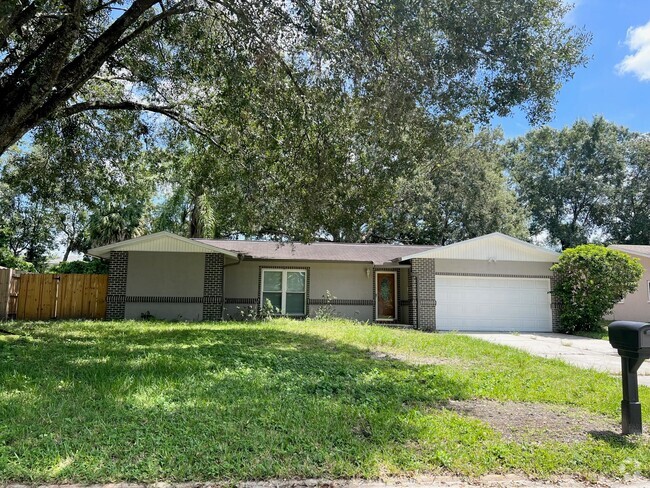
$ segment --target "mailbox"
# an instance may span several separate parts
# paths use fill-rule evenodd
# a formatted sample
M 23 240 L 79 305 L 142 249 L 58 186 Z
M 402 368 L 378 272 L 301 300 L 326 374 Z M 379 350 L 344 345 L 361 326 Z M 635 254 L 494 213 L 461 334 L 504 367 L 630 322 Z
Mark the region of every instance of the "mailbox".
M 642 434 L 641 406 L 638 395 L 638 383 L 637 372 L 644 360 L 650 358 L 650 324 L 641 322 L 617 321 L 609 324 L 609 342 L 618 352 L 621 357 L 622 373 L 623 399 L 621 403 L 622 419 L 622 428 L 623 434 Z
M 641 322 L 619 321 L 611 323 L 609 327 L 609 340 L 611 345 L 618 350 L 620 355 L 635 358 L 650 358 L 650 324 Z

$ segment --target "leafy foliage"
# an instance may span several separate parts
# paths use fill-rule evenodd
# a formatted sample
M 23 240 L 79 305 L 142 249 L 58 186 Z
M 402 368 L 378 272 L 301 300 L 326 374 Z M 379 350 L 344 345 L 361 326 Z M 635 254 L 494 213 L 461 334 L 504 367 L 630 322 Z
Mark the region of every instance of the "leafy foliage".
M 560 244 L 563 249 L 589 242 L 597 231 L 601 230 L 611 216 L 614 201 L 619 197 L 625 176 L 627 145 L 636 137 L 626 129 L 606 121 L 601 117 L 597 117 L 590 123 L 580 119 L 570 127 L 559 130 L 547 127 L 532 131 L 511 143 L 506 153 L 508 170 L 520 200 L 531 215 L 530 233 L 534 234 L 547 233 L 551 245 Z
M 94 129 L 88 124 L 74 125 L 70 119 L 63 122 L 50 122 L 33 133 L 34 140 L 30 151 L 10 150 L 0 161 L 0 226 L 11 230 L 7 238 L 7 245 L 16 256 L 23 255 L 41 270 L 45 268 L 48 255 L 58 248 L 63 249 L 63 260 L 67 261 L 71 252 L 83 253 L 92 246 L 106 244 L 142 232 L 149 209 L 149 202 L 155 188 L 155 162 L 144 156 L 145 140 L 132 137 L 128 130 L 133 117 L 115 116 L 104 122 L 105 132 Z
M 0 228 L 2 232 L 0 239 L 1 247 L 9 250 L 16 258 L 20 258 L 32 264 L 39 270 L 43 270 L 46 265 L 49 253 L 53 249 L 55 241 L 54 218 L 48 207 L 38 197 L 37 191 L 31 189 L 25 193 L 21 193 L 0 181 Z
M 325 303 L 317 308 L 314 315 L 314 319 L 322 321 L 329 321 L 333 320 L 337 317 L 337 313 L 336 308 L 333 302 L 337 298 L 328 290 L 326 290 L 325 294 L 321 295 Z
M 558 280 L 553 291 L 559 298 L 561 305 L 561 329 L 566 332 L 599 330 L 601 318 L 612 310 L 613 306 L 628 294 L 636 290 L 644 269 L 638 259 L 633 258 L 622 252 L 597 245 L 587 244 L 564 250 L 558 262 L 551 269 L 557 273 Z
M 0 247 L 0 266 L 30 272 L 35 272 L 36 270 L 35 266 L 31 263 L 30 263 L 19 257 L 16 257 L 10 250 L 5 247 Z
M 604 227 L 609 239 L 613 242 L 620 243 L 646 245 L 650 242 L 650 187 L 650 136 L 637 134 L 625 146 L 626 161 L 627 161 L 623 185 L 616 191 L 612 206 L 609 210 Z
M 82 260 L 62 262 L 50 268 L 48 271 L 52 273 L 61 274 L 108 274 L 108 262 L 100 259 L 92 259 L 88 260 Z
M 396 184 L 396 196 L 393 204 L 383 212 L 374 214 L 367 228 L 365 240 L 390 242 L 395 241 L 413 244 L 436 244 L 443 245 L 498 231 L 524 240 L 529 237 L 526 221 L 527 215 L 517 200 L 515 194 L 507 187 L 502 165 L 502 132 L 483 129 L 475 133 L 471 127 L 458 127 L 455 132 L 449 131 L 446 138 L 445 149 L 441 154 L 431 153 L 418 163 L 413 174 L 399 178 Z
M 558 88 L 582 62 L 588 36 L 563 22 L 569 7 L 561 0 L 464 0 L 456 2 L 392 0 L 378 3 L 356 0 L 343 5 L 335 0 L 271 2 L 228 0 L 223 2 L 128 0 L 98 3 L 93 0 L 8 2 L 0 24 L 0 152 L 9 168 L 4 180 L 52 221 L 40 223 L 42 248 L 24 252 L 39 260 L 56 245 L 65 246 L 65 255 L 155 229 L 167 229 L 194 237 L 217 237 L 235 234 L 278 236 L 308 241 L 326 232 L 341 240 L 360 240 L 366 226 L 395 201 L 394 181 L 409 177 L 417 163 L 443 151 L 446 132 L 461 121 L 484 122 L 519 105 L 535 123 L 548 118 Z M 493 202 L 482 207 L 471 235 L 485 228 L 515 229 L 510 214 L 500 220 L 504 204 Z M 34 147 L 25 155 L 6 149 L 28 133 Z M 151 204 L 156 190 L 156 220 L 150 221 Z
M 449 118 L 465 112 L 477 119 L 485 119 L 492 113 L 507 114 L 514 105 L 523 105 L 532 121 L 547 118 L 560 83 L 571 77 L 573 66 L 582 63 L 587 36 L 564 24 L 563 19 L 569 8 L 560 0 L 514 0 L 495 2 L 476 0 L 445 2 L 430 0 L 415 4 L 404 0 L 376 3 L 357 0 L 344 5 L 332 0 L 312 1 L 263 2 L 240 0 L 217 2 L 126 0 L 99 3 L 91 0 L 4 1 L 0 27 L 0 107 L 0 154 L 42 122 L 98 111 L 144 111 L 168 116 L 220 145 L 201 117 L 202 107 L 231 101 L 223 95 L 220 74 L 226 63 L 245 58 L 251 67 L 268 67 L 284 75 L 284 91 L 303 92 L 315 85 L 327 85 L 337 93 L 366 94 L 384 104 L 389 114 L 395 108 L 419 105 L 429 112 Z

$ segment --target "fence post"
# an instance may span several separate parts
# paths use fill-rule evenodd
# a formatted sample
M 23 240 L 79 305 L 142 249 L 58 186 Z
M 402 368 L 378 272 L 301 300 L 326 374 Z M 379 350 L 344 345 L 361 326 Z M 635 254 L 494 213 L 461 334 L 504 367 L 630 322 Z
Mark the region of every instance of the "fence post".
M 7 268 L 0 267 L 0 320 L 5 320 L 8 318 L 9 308 L 9 291 L 11 280 L 11 270 Z
M 19 287 L 19 281 L 21 272 L 10 268 L 0 267 L 0 320 L 8 320 L 11 318 L 15 318 L 17 305 L 17 298 Z

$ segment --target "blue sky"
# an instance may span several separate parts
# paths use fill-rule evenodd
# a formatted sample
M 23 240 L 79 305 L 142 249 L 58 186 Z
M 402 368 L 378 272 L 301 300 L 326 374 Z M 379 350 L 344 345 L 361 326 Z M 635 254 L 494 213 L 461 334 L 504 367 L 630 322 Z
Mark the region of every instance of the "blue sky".
M 566 82 L 557 98 L 556 111 L 549 125 L 558 128 L 571 124 L 580 117 L 589 120 L 596 115 L 602 115 L 608 120 L 640 132 L 650 132 L 650 0 L 574 0 L 576 7 L 566 20 L 590 32 L 593 38 L 586 54 L 591 58 L 586 67 L 576 69 L 574 78 Z M 494 125 L 501 125 L 507 137 L 516 137 L 531 129 L 523 114 L 517 113 L 511 117 L 494 121 Z

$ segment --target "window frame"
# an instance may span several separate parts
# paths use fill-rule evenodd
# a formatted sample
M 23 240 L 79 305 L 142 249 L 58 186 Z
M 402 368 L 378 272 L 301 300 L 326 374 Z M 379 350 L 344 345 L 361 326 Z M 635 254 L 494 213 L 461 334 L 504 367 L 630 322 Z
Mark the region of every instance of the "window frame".
M 299 268 L 261 268 L 260 293 L 259 297 L 260 301 L 260 308 L 264 307 L 264 274 L 267 272 L 282 272 L 281 297 L 281 308 L 279 313 L 275 313 L 272 315 L 280 316 L 299 317 L 303 317 L 307 315 L 308 271 L 307 269 Z M 287 274 L 291 272 L 304 273 L 304 288 L 303 292 L 304 297 L 303 302 L 303 309 L 302 313 L 286 313 L 287 293 L 299 293 L 297 292 L 287 292 Z M 277 293 L 277 291 L 269 291 L 269 293 Z

